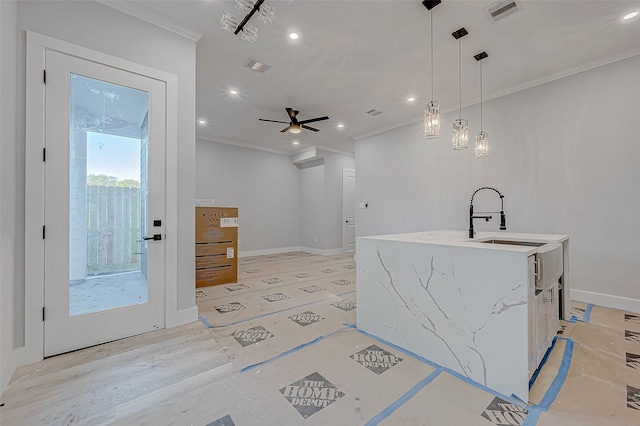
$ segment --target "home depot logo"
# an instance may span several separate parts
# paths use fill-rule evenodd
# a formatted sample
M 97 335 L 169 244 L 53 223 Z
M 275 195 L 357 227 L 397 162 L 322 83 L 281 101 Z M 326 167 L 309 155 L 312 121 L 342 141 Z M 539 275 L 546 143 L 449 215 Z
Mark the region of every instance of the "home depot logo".
M 348 311 L 356 308 L 356 304 L 354 301 L 346 300 L 340 300 L 332 305 L 344 311 Z
M 315 372 L 306 377 L 291 384 L 279 390 L 280 392 L 305 419 L 328 406 L 344 396 L 346 394 L 338 389 L 330 382 L 317 372 Z
M 294 276 L 300 279 L 302 279 L 311 277 L 311 275 L 307 273 L 298 273 L 300 274 L 295 274 Z
M 305 312 L 301 313 L 288 317 L 290 319 L 300 325 L 305 326 L 325 319 L 325 318 L 310 311 Z
M 363 350 L 352 355 L 350 357 L 360 364 L 367 368 L 371 371 L 379 375 L 401 362 L 403 359 L 381 348 L 374 344 L 368 347 Z
M 640 389 L 627 385 L 627 407 L 630 408 L 637 410 L 640 410 Z
M 633 342 L 640 342 L 640 333 L 635 332 L 627 330 L 625 330 L 625 340 Z
M 240 283 L 241 284 L 237 284 L 224 287 L 229 291 L 237 291 L 241 290 L 246 289 L 249 287 L 244 284 Z
M 499 426 L 522 425 L 528 413 L 528 411 L 514 404 L 512 404 L 496 396 L 489 406 L 483 411 L 482 416 L 490 421 L 495 425 Z
M 640 370 L 640 355 L 635 354 L 626 352 L 626 365 L 631 368 Z
M 238 331 L 233 333 L 233 338 L 244 347 L 251 345 L 270 338 L 274 337 L 274 335 L 262 326 L 257 326 L 246 330 Z
M 215 306 L 215 308 L 218 312 L 222 314 L 240 310 L 245 308 L 243 305 L 237 302 L 233 302 L 231 303 L 225 304 L 217 306 Z
M 625 322 L 640 324 L 640 316 L 628 314 L 626 314 L 624 315 L 625 319 Z
M 313 286 L 309 286 L 301 288 L 299 289 L 308 293 L 312 293 L 320 291 L 325 289 L 315 285 L 311 285 Z
M 283 300 L 288 298 L 289 297 L 282 293 L 275 293 L 269 295 L 263 296 L 264 299 L 270 302 L 273 302 Z

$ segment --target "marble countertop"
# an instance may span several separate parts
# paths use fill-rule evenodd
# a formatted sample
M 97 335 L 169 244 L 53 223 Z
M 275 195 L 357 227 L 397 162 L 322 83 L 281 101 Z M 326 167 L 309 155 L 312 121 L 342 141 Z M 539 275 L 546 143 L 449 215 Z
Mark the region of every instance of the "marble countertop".
M 473 239 L 469 239 L 467 230 L 462 231 L 458 230 L 439 230 L 435 231 L 418 232 L 410 233 L 369 236 L 358 238 L 367 239 L 417 243 L 463 247 L 518 252 L 529 255 L 538 252 L 538 247 L 482 243 L 483 240 L 493 239 L 534 242 L 547 243 L 561 243 L 569 239 L 569 235 L 545 234 L 513 233 L 501 231 L 497 232 L 478 231 Z

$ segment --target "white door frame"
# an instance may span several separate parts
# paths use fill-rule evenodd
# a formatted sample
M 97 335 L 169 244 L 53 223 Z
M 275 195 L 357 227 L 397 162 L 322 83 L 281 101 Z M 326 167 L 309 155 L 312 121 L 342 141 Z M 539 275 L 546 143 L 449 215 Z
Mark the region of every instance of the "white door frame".
M 165 233 L 167 237 L 165 243 L 165 326 L 170 327 L 197 320 L 197 308 L 178 310 L 177 290 L 177 232 L 178 224 L 177 215 L 178 193 L 177 188 L 178 162 L 177 106 L 178 102 L 177 79 L 175 75 L 33 32 L 27 30 L 26 71 L 26 112 L 25 211 L 25 345 L 20 356 L 23 365 L 42 360 L 44 348 L 43 340 L 44 332 L 42 317 L 44 302 L 44 243 L 42 237 L 42 228 L 44 224 L 44 166 L 43 160 L 45 107 L 45 89 L 42 72 L 45 68 L 45 50 L 52 50 L 142 75 L 166 82 L 166 160 Z

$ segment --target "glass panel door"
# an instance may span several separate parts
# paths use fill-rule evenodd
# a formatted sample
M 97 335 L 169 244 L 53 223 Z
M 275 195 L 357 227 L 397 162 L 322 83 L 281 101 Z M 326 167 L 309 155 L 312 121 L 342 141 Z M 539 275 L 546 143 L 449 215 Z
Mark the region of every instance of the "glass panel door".
M 45 356 L 164 327 L 164 255 L 162 227 L 164 203 L 165 88 L 163 82 L 55 52 L 47 52 L 46 120 L 47 158 L 45 165 L 45 218 L 48 230 L 45 242 Z M 150 231 L 159 238 L 146 240 Z

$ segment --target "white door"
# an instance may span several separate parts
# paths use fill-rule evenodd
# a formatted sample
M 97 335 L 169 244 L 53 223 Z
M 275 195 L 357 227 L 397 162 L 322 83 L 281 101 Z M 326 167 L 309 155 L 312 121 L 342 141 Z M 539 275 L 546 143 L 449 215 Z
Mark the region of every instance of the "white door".
M 343 169 L 343 247 L 345 252 L 351 252 L 355 251 L 355 228 L 356 224 L 355 211 L 355 170 L 349 169 Z
M 164 188 L 166 93 L 165 82 L 53 51 L 46 50 L 45 133 L 45 226 L 43 233 L 45 244 L 45 266 L 44 356 L 49 356 L 146 332 L 164 327 Z

